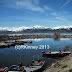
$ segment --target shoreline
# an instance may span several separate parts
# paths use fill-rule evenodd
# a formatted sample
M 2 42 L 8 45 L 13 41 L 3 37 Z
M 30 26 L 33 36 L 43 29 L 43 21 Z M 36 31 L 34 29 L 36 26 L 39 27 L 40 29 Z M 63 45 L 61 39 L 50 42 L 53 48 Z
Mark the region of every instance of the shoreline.
M 64 57 L 57 61 L 58 62 L 52 63 L 53 64 L 49 67 L 47 68 L 42 72 L 70 72 L 71 71 L 72 72 L 72 54 L 69 55 Z M 57 39 L 64 38 L 68 38 L 72 39 L 72 35 L 22 35 L 16 36 L 18 35 L 12 36 L 4 35 L 0 35 L 0 41 L 12 40 L 23 39 L 27 39 L 32 38 L 30 39 L 41 38 L 53 38 L 59 40 Z M 72 52 L 71 51 L 71 53 L 72 53 Z
M 52 38 L 56 39 L 65 38 L 71 38 L 72 40 L 72 35 L 56 35 L 58 36 L 54 35 L 16 35 L 12 36 L 4 35 L 0 35 L 0 41 L 12 40 L 23 39 L 27 39 L 32 38 L 30 39 L 41 38 Z
M 44 70 L 43 72 L 72 72 L 72 54 L 68 55 L 70 56 L 66 56 L 62 58 L 55 63 L 52 63 L 52 65 Z

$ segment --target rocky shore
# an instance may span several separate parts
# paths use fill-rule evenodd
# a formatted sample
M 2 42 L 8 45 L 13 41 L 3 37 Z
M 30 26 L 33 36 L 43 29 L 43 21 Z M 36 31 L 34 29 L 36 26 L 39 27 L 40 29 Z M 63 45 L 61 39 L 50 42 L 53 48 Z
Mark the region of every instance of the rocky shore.
M 72 54 L 70 54 L 70 55 L 65 57 L 61 59 L 55 63 L 54 63 L 49 67 L 45 70 L 42 72 L 72 72 Z
M 72 40 L 72 35 L 16 35 L 12 36 L 4 35 L 0 35 L 0 41 L 7 40 L 12 40 L 23 39 L 27 39 L 32 38 L 30 39 L 39 38 L 52 38 L 56 39 L 61 38 L 71 38 Z

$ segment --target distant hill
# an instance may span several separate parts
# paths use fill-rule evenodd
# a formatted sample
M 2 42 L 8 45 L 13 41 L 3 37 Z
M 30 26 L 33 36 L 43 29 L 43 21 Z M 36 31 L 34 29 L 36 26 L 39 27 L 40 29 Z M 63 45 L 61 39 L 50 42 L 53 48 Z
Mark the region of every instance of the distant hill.
M 41 33 L 54 32 L 62 32 L 60 33 L 65 32 L 72 32 L 72 26 L 64 26 L 49 28 L 51 27 L 47 27 L 37 26 L 29 27 L 21 26 L 23 27 L 14 28 L 4 27 L 0 27 L 0 34 L 3 33 Z

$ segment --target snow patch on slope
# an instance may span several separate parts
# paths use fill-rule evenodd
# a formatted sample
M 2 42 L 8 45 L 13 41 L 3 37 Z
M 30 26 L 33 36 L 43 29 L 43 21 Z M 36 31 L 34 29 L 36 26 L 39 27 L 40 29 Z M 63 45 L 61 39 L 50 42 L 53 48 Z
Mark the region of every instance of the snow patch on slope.
M 22 31 L 28 29 L 48 29 L 49 28 L 53 30 L 54 29 L 68 29 L 68 31 L 71 27 L 72 29 L 72 26 L 64 26 L 54 27 L 50 28 L 52 27 L 45 27 L 37 25 L 36 26 L 30 27 L 23 26 L 21 27 L 16 27 L 18 28 L 14 27 L 11 28 L 7 27 L 0 27 L 0 31 L 13 31 L 17 32 L 18 31 Z

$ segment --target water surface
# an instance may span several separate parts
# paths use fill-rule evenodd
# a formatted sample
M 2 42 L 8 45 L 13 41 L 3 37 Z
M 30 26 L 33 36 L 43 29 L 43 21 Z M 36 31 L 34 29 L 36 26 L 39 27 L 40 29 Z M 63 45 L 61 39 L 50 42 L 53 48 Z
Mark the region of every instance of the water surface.
M 23 42 L 23 40 L 28 41 L 26 40 L 30 41 L 34 41 L 32 42 L 34 43 L 30 44 L 25 43 L 25 45 L 32 46 L 38 46 L 38 49 L 37 50 L 33 49 L 24 49 L 16 50 L 15 47 L 5 48 L 0 48 L 0 66 L 4 67 L 7 66 L 11 66 L 13 64 L 20 64 L 18 63 L 23 62 L 24 65 L 29 65 L 30 64 L 32 60 L 36 60 L 39 59 L 47 61 L 46 62 L 46 64 L 48 67 L 51 63 L 57 61 L 54 59 L 50 59 L 42 58 L 42 53 L 40 52 L 45 51 L 58 51 L 60 48 L 60 50 L 64 50 L 67 45 L 70 46 L 72 45 L 72 40 L 70 39 L 65 39 L 55 40 L 51 38 L 45 38 L 43 39 L 22 39 Z M 39 49 L 39 45 L 45 45 L 43 46 L 47 45 L 45 46 L 49 45 L 51 47 L 48 49 Z
M 7 35 L 11 36 L 18 35 L 53 35 L 55 33 L 17 33 L 11 34 L 7 34 L 3 33 L 5 34 L 0 34 L 1 35 Z M 72 35 L 72 33 L 59 33 L 62 35 Z

